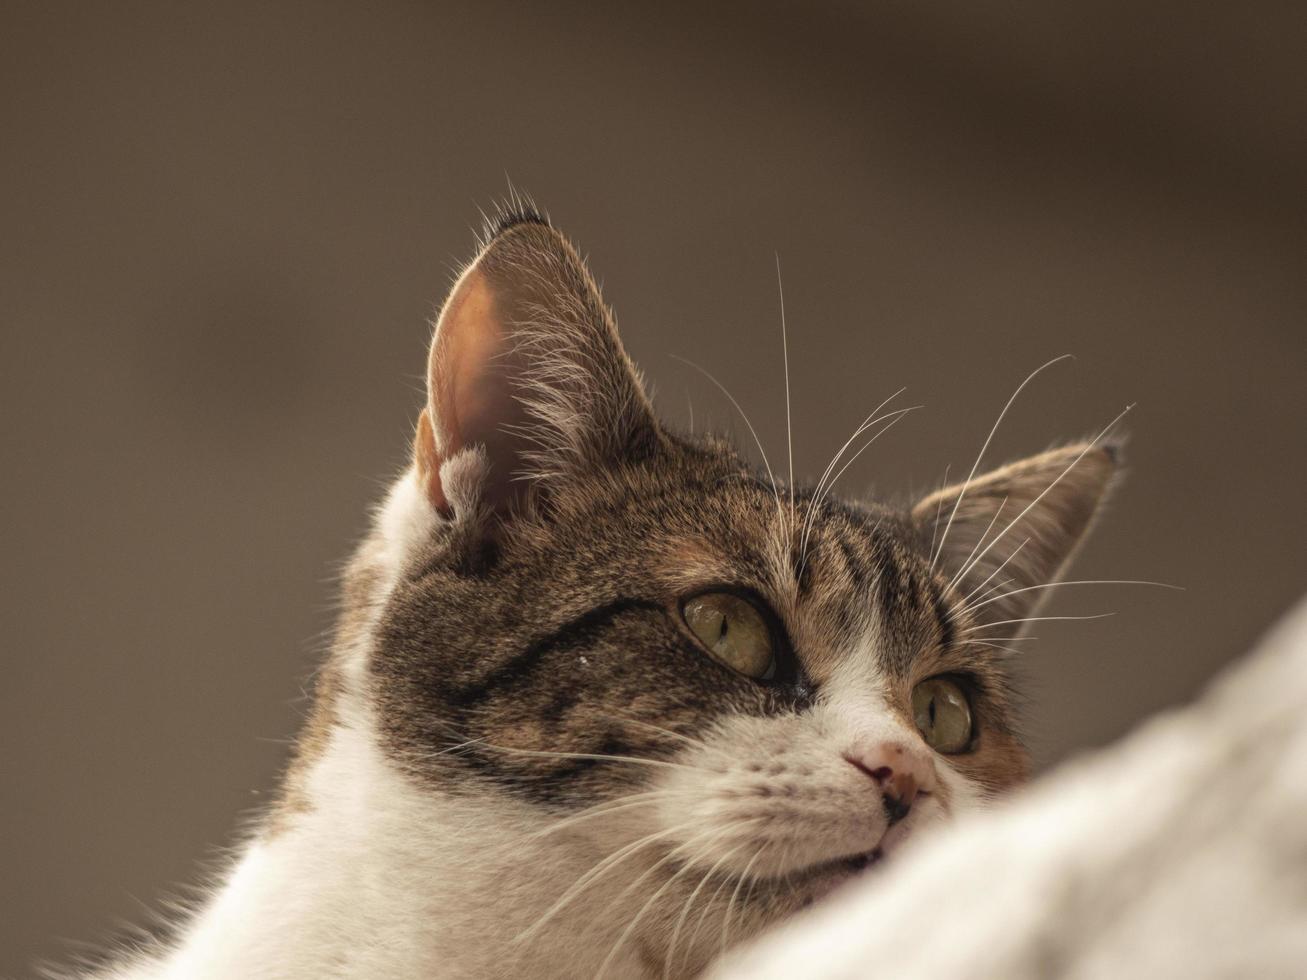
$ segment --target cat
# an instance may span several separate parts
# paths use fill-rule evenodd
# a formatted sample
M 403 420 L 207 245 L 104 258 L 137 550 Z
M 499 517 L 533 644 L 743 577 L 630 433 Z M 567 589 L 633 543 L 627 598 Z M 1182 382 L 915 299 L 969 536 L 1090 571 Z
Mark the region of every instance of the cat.
M 842 501 L 829 494 L 830 471 L 817 487 L 784 485 L 752 466 L 721 438 L 681 434 L 660 420 L 619 340 L 614 318 L 577 251 L 535 207 L 516 201 L 489 220 L 478 253 L 457 279 L 436 322 L 411 464 L 396 480 L 344 576 L 337 633 L 278 801 L 175 940 L 131 950 L 97 977 L 148 978 L 649 977 L 696 975 L 722 951 L 861 875 L 873 874 L 909 840 L 959 813 L 979 808 L 1026 779 L 1029 759 L 1018 735 L 1008 644 L 1090 527 L 1118 473 L 1119 443 L 1104 438 L 1060 447 L 939 490 L 907 508 Z M 862 431 L 891 422 L 895 413 L 880 412 Z

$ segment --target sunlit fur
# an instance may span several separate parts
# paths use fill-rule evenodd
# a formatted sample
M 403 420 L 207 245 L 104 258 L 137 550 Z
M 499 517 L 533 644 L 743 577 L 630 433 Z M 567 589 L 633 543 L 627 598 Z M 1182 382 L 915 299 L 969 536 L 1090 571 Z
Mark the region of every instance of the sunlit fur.
M 856 872 L 843 861 L 872 853 L 894 863 L 904 843 L 960 811 L 977 807 L 1025 778 L 1005 646 L 1042 592 L 1014 590 L 1051 581 L 1089 524 L 1114 470 L 1115 454 L 1090 444 L 1052 452 L 901 511 L 776 484 L 718 439 L 678 435 L 656 419 L 595 286 L 573 248 L 537 214 L 521 207 L 498 217 L 457 288 L 481 289 L 483 302 L 445 311 L 431 364 L 431 390 L 412 467 L 399 476 L 345 577 L 338 635 L 278 805 L 176 944 L 127 959 L 103 976 L 200 978 L 689 976 L 722 950 L 806 905 Z M 742 591 L 768 611 L 795 676 L 769 685 L 735 674 L 708 657 L 679 619 L 679 600 L 709 586 Z M 927 749 L 910 716 L 913 686 L 938 673 L 966 679 L 977 726 L 969 751 L 946 757 Z M 844 757 L 886 743 L 920 761 L 924 793 L 892 828 L 879 785 Z M 458 398 L 494 373 L 513 397 L 512 419 Z M 482 338 L 475 330 L 503 343 L 486 362 L 463 363 Z M 492 437 L 468 434 L 473 412 Z M 475 307 L 497 322 L 464 322 Z M 937 516 L 957 512 L 945 539 Z

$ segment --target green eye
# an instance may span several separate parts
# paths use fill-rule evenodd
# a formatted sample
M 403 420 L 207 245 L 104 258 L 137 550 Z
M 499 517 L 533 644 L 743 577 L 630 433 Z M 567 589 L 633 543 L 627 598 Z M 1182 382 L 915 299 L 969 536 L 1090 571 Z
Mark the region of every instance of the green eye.
M 929 746 L 941 753 L 952 754 L 964 751 L 971 742 L 973 727 L 971 708 L 966 695 L 958 684 L 944 677 L 933 677 L 917 685 L 912 694 L 912 706 L 915 723 Z
M 746 676 L 756 679 L 768 679 L 776 672 L 772 633 L 763 617 L 750 602 L 730 593 L 706 593 L 685 601 L 681 610 L 685 623 L 713 657 L 726 666 Z

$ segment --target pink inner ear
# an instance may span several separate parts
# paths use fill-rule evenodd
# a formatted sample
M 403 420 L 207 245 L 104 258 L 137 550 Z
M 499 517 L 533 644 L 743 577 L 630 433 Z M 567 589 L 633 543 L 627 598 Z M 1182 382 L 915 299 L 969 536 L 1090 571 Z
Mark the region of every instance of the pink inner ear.
M 490 466 L 490 476 L 485 491 L 492 508 L 507 503 L 511 495 L 511 476 L 521 450 L 521 436 L 512 430 L 524 421 L 524 410 L 512 392 L 512 376 L 518 360 L 506 351 L 505 332 L 498 313 L 499 303 L 484 273 L 474 266 L 460 279 L 441 313 L 431 351 L 428 370 L 428 404 L 419 419 L 415 450 L 420 477 L 433 507 L 448 515 L 449 503 L 440 481 L 440 465 L 461 449 L 477 444 L 484 446 Z

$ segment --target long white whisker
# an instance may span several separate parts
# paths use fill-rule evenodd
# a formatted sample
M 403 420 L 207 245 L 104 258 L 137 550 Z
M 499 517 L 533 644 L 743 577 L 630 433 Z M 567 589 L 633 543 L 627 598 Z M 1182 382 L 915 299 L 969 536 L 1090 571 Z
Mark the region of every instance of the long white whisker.
M 465 740 L 454 745 L 448 746 L 443 749 L 428 753 L 420 753 L 419 757 L 425 759 L 429 759 L 448 754 L 454 753 L 475 744 L 479 744 L 484 742 L 483 738 L 478 737 Z
M 999 504 L 984 531 L 979 537 L 968 556 L 959 567 L 966 567 L 971 560 L 985 543 L 998 518 L 1001 514 L 1009 498 L 1006 494 Z M 958 580 L 955 578 L 948 583 L 950 587 L 954 586 Z
M 669 836 L 694 827 L 697 821 L 690 821 L 646 836 L 626 845 L 602 859 L 575 881 L 553 905 L 530 927 L 517 935 L 511 942 L 520 943 L 534 935 L 550 920 L 593 882 L 635 853 Z
M 581 822 L 643 806 L 650 806 L 670 798 L 683 797 L 689 794 L 679 792 L 660 790 L 623 797 L 589 807 L 580 812 L 561 819 L 545 828 L 531 832 L 513 842 L 510 846 L 515 847 L 524 841 L 550 835 Z
M 981 594 L 976 598 L 983 599 L 995 594 L 1001 590 L 1012 585 L 1018 580 L 1013 576 L 1007 576 L 987 587 L 983 587 L 976 589 Z
M 982 589 L 1012 561 L 1031 540 L 1029 537 L 1024 540 L 1007 556 L 1002 563 L 995 568 L 985 580 L 963 599 L 964 606 L 978 592 Z M 1013 581 L 1010 577 L 1007 581 Z
M 1024 652 L 1016 648 L 988 641 L 977 640 L 973 640 L 968 642 L 984 647 L 997 650 L 1018 656 L 1022 655 Z
M 936 541 L 939 533 L 939 523 L 942 512 L 942 506 L 945 498 L 941 495 L 937 501 L 936 513 L 932 529 L 932 533 L 930 554 L 933 556 L 935 552 Z M 951 462 L 945 468 L 942 486 L 948 486 L 948 478 L 951 467 Z
M 1078 621 L 1095 620 L 1115 616 L 1112 612 L 1092 615 L 1050 616 L 1029 617 L 995 621 L 968 628 L 962 633 L 970 633 L 976 630 L 989 628 L 1000 625 L 1047 621 Z
M 784 524 L 784 513 L 774 474 L 765 450 L 755 429 L 747 415 L 734 397 L 716 377 L 699 365 L 685 358 L 675 355 L 668 355 L 673 358 L 693 368 L 701 373 L 721 391 L 724 396 L 728 399 L 744 421 L 760 453 L 772 487 L 778 513 L 782 527 Z
M 823 471 L 813 492 L 814 499 L 820 494 L 827 478 L 838 463 L 843 454 L 867 428 L 882 420 L 877 415 L 886 405 L 905 391 L 907 387 L 902 387 L 882 401 L 855 429 L 853 433 L 839 448 Z M 808 515 L 804 525 L 803 541 L 806 546 L 807 537 L 814 517 L 814 511 L 810 505 Z
M 723 875 L 722 881 L 713 892 L 706 902 L 694 929 L 687 942 L 687 956 L 704 924 L 708 914 L 721 891 L 731 880 L 731 875 Z M 724 863 L 729 854 L 716 863 L 710 871 L 710 875 L 715 874 L 720 866 Z
M 1000 601 L 1016 595 L 1028 592 L 1068 586 L 1091 585 L 1132 585 L 1151 586 L 1184 592 L 1184 587 L 1159 582 L 1142 580 L 1071 580 L 1029 586 L 1012 590 L 964 607 L 963 612 L 970 613 L 992 603 Z
M 728 903 L 726 912 L 724 917 L 719 951 L 719 955 L 724 953 L 727 946 L 732 916 L 734 908 L 744 882 L 749 879 L 749 873 L 753 865 L 766 849 L 765 843 L 754 854 L 738 877 L 736 886 Z
M 1064 354 L 1047 362 L 1036 369 L 1022 381 L 1007 402 L 992 427 L 955 501 L 937 550 L 932 557 L 930 568 L 932 573 L 942 551 L 955 516 L 965 494 L 972 481 L 995 434 L 1012 405 L 1025 387 L 1038 375 L 1052 365 L 1069 358 L 1070 354 Z
M 835 485 L 846 470 L 873 444 L 907 414 L 922 407 L 921 405 L 914 405 L 890 414 L 891 420 L 870 439 L 852 456 L 846 461 L 841 469 L 828 481 L 816 506 L 820 505 L 829 495 Z
M 954 581 L 962 581 L 972 566 L 977 563 L 1016 525 L 1074 468 L 1087 453 L 1094 449 L 1106 434 L 1133 409 L 1133 404 L 1128 406 L 1101 430 L 1057 477 L 1018 514 L 1016 518 L 1005 527 L 984 550 L 954 576 Z
M 890 421 L 878 431 L 845 462 L 843 466 L 825 485 L 809 504 L 809 519 L 817 514 L 832 490 L 845 471 L 872 445 L 908 413 L 923 406 L 916 405 L 885 415 Z M 802 559 L 799 568 L 799 576 L 801 577 L 806 566 L 807 551 L 805 539 L 800 549 Z
M 870 427 L 891 418 L 895 419 L 920 406 L 914 406 L 879 416 L 875 415 L 886 404 L 907 389 L 901 388 L 882 402 L 856 429 L 835 454 L 823 472 L 811 497 L 801 535 L 800 548 L 801 559 L 799 568 L 801 574 L 806 565 L 808 546 L 811 532 L 828 488 L 827 481 L 830 477 L 832 471 L 848 448 Z M 882 429 L 870 442 L 874 442 L 886 430 Z M 835 480 L 844 472 L 842 468 Z M 858 455 L 867 447 L 863 446 Z
M 614 754 L 565 752 L 542 750 L 521 749 L 484 742 L 480 742 L 481 747 L 509 754 L 537 758 L 571 759 L 576 760 L 592 760 L 604 762 L 615 762 L 681 770 L 698 771 L 696 767 L 664 760 Z
M 688 861 L 660 887 L 654 892 L 628 924 L 618 938 L 595 974 L 596 980 L 603 976 L 609 964 L 649 909 L 668 888 L 695 866 Z M 698 835 L 676 848 L 634 880 L 618 897 L 617 901 L 665 863 L 675 858 L 678 852 L 687 848 L 693 843 L 705 838 L 714 839 L 734 830 L 747 821 L 737 821 L 727 826 L 707 831 Z
M 622 715 L 617 715 L 602 713 L 603 717 L 644 728 L 659 734 L 680 740 L 694 747 L 708 748 L 707 743 L 700 739 L 693 738 L 660 726 Z
M 673 956 L 680 931 L 693 905 L 694 901 L 719 867 L 745 846 L 747 842 L 742 842 L 724 854 L 702 877 L 690 895 L 675 924 L 664 961 L 664 980 L 669 977 L 673 962 Z
M 791 415 L 790 381 L 789 372 L 787 327 L 779 253 L 775 254 L 783 346 L 786 412 L 787 444 L 789 463 L 789 484 L 791 519 L 793 521 L 794 501 L 794 472 Z
M 881 420 L 877 415 L 887 404 L 907 390 L 905 385 L 886 398 L 871 411 L 856 428 L 835 453 L 822 474 L 814 491 L 814 495 L 821 490 L 827 477 L 839 462 L 843 454 L 857 439 L 867 429 Z

